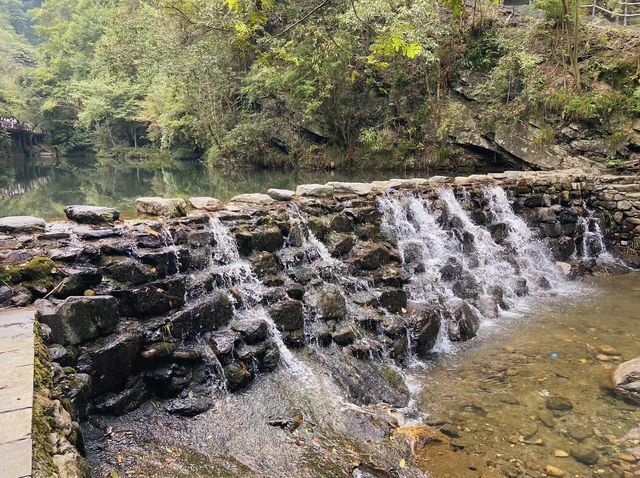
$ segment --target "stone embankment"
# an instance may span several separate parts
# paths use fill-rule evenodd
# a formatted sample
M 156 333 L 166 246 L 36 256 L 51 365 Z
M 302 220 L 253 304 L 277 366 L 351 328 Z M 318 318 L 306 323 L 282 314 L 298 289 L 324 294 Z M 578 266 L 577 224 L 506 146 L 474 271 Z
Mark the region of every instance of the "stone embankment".
M 526 221 L 568 276 L 574 277 L 591 272 L 617 272 L 625 268 L 619 261 L 601 262 L 596 259 L 605 252 L 603 238 L 629 262 L 637 264 L 640 245 L 640 177 L 630 176 L 592 176 L 579 171 L 511 172 L 499 174 L 300 186 L 294 191 L 271 189 L 265 194 L 243 194 L 226 205 L 213 198 L 170 199 L 139 198 L 138 211 L 148 218 L 120 221 L 118 211 L 109 207 L 70 206 L 65 210 L 69 221 L 50 222 L 28 217 L 0 219 L 0 306 L 35 306 L 53 362 L 53 396 L 66 407 L 74 421 L 83 421 L 89 413 L 117 415 L 129 412 L 150 398 L 161 400 L 165 411 L 189 416 L 206 410 L 213 404 L 212 385 L 231 392 L 246 388 L 257 374 L 275 369 L 291 348 L 331 346 L 343 352 L 330 367 L 334 378 L 354 402 L 406 405 L 410 394 L 394 368 L 383 365 L 386 360 L 401 365 L 415 355 L 427 359 L 439 340 L 468 340 L 476 335 L 482 317 L 493 319 L 518 298 L 537 291 L 553 292 L 554 278 L 541 275 L 527 279 L 520 263 L 510 257 L 515 246 L 508 240 L 512 225 L 502 222 L 489 207 L 485 189 L 500 186 L 507 194 L 514 212 Z M 435 273 L 456 298 L 445 301 L 442 296 L 418 300 L 414 296 L 416 281 L 433 267 L 425 255 L 389 236 L 379 201 L 413 195 L 429 202 L 434 220 L 465 259 L 448 258 Z M 518 275 L 513 290 L 482 282 L 466 270 L 483 261 L 481 241 L 490 241 Z M 451 190 L 462 210 L 456 212 L 444 201 L 443 191 Z

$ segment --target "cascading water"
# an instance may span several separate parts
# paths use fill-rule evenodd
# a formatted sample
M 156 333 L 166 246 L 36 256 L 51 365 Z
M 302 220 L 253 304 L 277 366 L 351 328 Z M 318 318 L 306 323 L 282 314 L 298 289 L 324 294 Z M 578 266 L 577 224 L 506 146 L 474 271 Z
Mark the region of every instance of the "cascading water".
M 451 190 L 442 189 L 437 192 L 440 203 L 426 201 L 411 195 L 386 196 L 378 201 L 383 215 L 382 231 L 398 245 L 405 267 L 410 268 L 414 274 L 408 289 L 411 299 L 418 302 L 431 303 L 460 304 L 461 299 L 475 312 L 492 319 L 499 307 L 486 306 L 493 303 L 503 309 L 516 302 L 528 291 L 536 292 L 551 288 L 557 290 L 565 284 L 564 278 L 553 261 L 551 254 L 524 221 L 513 212 L 505 192 L 500 188 L 490 188 L 485 191 L 491 223 L 486 226 L 475 223 Z M 447 330 L 447 323 L 442 323 L 433 352 L 446 352 L 452 349 Z M 501 240 L 495 239 L 490 231 L 498 228 L 502 231 Z
M 210 218 L 209 227 L 214 237 L 215 245 L 211 253 L 215 263 L 210 269 L 213 274 L 221 274 L 224 280 L 224 286 L 228 287 L 233 286 L 239 291 L 242 304 L 238 314 L 240 318 L 249 318 L 262 320 L 266 322 L 271 336 L 279 351 L 281 359 L 286 366 L 297 376 L 307 382 L 313 382 L 313 375 L 310 369 L 295 357 L 283 341 L 282 336 L 275 323 L 260 303 L 263 297 L 263 285 L 255 274 L 250 264 L 241 258 L 236 241 L 227 227 L 218 218 Z
M 577 234 L 583 238 L 576 252 L 578 256 L 585 260 L 595 260 L 600 264 L 609 264 L 618 262 L 606 249 L 604 237 L 599 221 L 594 215 L 593 211 L 585 207 L 586 216 L 579 216 L 576 225 Z
M 506 235 L 503 243 L 513 255 L 521 275 L 525 277 L 529 286 L 535 288 L 541 281 L 548 280 L 551 286 L 559 286 L 564 280 L 559 270 L 553 261 L 550 251 L 538 239 L 522 218 L 518 217 L 514 212 L 503 189 L 499 187 L 493 187 L 486 190 L 485 195 L 489 203 L 489 211 L 493 219 L 492 225 L 506 225 Z

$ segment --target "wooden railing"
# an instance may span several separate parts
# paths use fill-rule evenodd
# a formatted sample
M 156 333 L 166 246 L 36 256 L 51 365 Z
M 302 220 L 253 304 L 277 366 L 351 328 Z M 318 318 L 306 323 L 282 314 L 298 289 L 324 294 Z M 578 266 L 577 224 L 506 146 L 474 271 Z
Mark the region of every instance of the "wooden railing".
M 611 10 L 598 4 L 598 0 L 591 0 L 594 2 L 589 5 L 580 5 L 584 8 L 587 8 L 591 10 L 591 17 L 593 18 L 598 12 L 603 13 L 615 19 L 617 23 L 620 19 L 624 26 L 629 26 L 629 20 L 635 17 L 640 17 L 640 1 L 634 1 L 630 2 L 621 0 L 618 3 L 621 11 Z

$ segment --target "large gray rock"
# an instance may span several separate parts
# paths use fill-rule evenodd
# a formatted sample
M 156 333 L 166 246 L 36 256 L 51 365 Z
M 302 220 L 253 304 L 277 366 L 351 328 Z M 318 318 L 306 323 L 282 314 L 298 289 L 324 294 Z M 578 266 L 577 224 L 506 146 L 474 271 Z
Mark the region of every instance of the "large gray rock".
M 279 201 L 289 201 L 293 199 L 295 195 L 295 191 L 291 190 L 271 188 L 267 190 L 267 195 L 273 199 Z
M 44 219 L 31 216 L 10 216 L 6 217 L 0 218 L 0 232 L 17 234 L 18 233 L 44 232 L 46 223 Z
M 220 210 L 224 208 L 224 204 L 218 199 L 210 197 L 190 197 L 189 202 L 193 208 L 198 209 L 209 211 L 216 211 Z
M 625 397 L 633 400 L 640 404 L 640 356 L 631 360 L 622 363 L 616 368 L 611 377 L 613 387 L 615 392 Z
M 153 216 L 176 217 L 186 216 L 187 205 L 186 200 L 179 198 L 169 198 L 171 199 L 156 197 L 142 197 L 135 200 L 138 213 Z
M 256 193 L 250 194 L 241 194 L 233 197 L 231 200 L 232 203 L 242 203 L 256 205 L 269 205 L 274 203 L 274 199 L 270 196 L 266 194 Z
M 68 298 L 57 307 L 52 307 L 50 303 L 45 303 L 40 306 L 37 313 L 38 319 L 50 327 L 52 341 L 63 345 L 75 345 L 110 333 L 115 329 L 118 319 L 118 302 L 113 296 L 103 296 L 83 297 L 73 296 Z
M 372 192 L 373 186 L 369 183 L 347 182 L 330 182 L 326 185 L 333 187 L 334 191 L 338 193 L 353 194 L 366 196 Z
M 221 292 L 215 292 L 196 303 L 176 313 L 170 320 L 172 335 L 179 338 L 192 337 L 202 333 L 210 332 L 228 324 L 232 317 L 233 313 L 233 305 L 229 297 L 225 294 Z
M 449 323 L 448 335 L 451 341 L 463 341 L 468 340 L 476 336 L 480 326 L 481 320 L 481 316 L 477 309 L 471 306 L 467 303 L 459 299 L 453 299 L 447 302 L 447 308 L 451 316 Z
M 334 187 L 330 185 L 312 184 L 305 184 L 299 185 L 296 189 L 296 193 L 298 196 L 319 197 L 328 197 L 332 195 L 334 191 Z
M 72 205 L 65 207 L 64 211 L 68 219 L 79 223 L 90 224 L 99 224 L 112 222 L 118 220 L 120 216 L 120 212 L 115 208 L 87 205 Z

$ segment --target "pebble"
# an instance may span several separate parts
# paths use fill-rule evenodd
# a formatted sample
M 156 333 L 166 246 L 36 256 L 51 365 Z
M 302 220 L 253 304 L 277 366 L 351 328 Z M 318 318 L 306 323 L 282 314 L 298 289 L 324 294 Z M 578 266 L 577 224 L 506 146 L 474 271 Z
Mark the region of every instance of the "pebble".
M 586 465 L 593 465 L 597 463 L 599 458 L 598 453 L 593 449 L 582 445 L 578 445 L 571 448 L 570 452 L 573 457 L 577 461 Z
M 565 451 L 560 449 L 556 449 L 555 451 L 554 449 L 554 455 L 555 457 L 564 458 L 568 457 L 570 455 Z
M 630 454 L 623 453 L 619 453 L 621 454 L 618 454 L 618 458 L 623 461 L 631 463 L 635 463 L 637 461 L 636 457 Z
M 573 405 L 569 399 L 562 397 L 548 397 L 546 401 L 546 407 L 551 410 L 562 411 L 568 411 L 573 409 Z
M 572 438 L 578 441 L 582 441 L 592 436 L 593 432 L 586 427 L 581 425 L 568 425 L 566 428 L 568 435 Z
M 551 465 L 547 465 L 545 468 L 545 472 L 548 476 L 557 477 L 564 477 L 565 475 L 565 471 L 561 469 Z
M 538 420 L 544 425 L 549 428 L 553 428 L 555 424 L 553 414 L 548 410 L 542 410 L 538 411 L 537 416 Z
M 534 422 L 530 421 L 526 421 L 528 422 L 525 422 L 519 426 L 518 431 L 525 439 L 531 437 L 536 434 L 538 430 L 538 425 Z
M 620 354 L 618 351 L 609 345 L 601 345 L 598 349 L 598 351 L 602 354 L 614 356 L 619 356 Z

